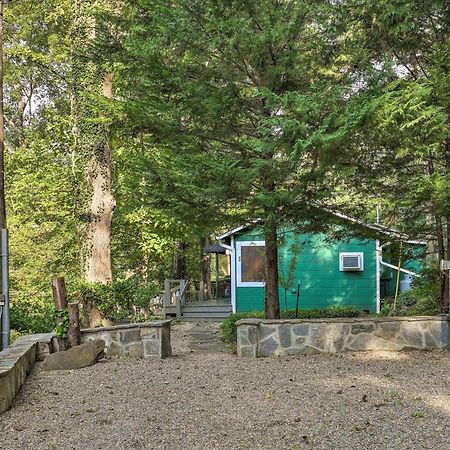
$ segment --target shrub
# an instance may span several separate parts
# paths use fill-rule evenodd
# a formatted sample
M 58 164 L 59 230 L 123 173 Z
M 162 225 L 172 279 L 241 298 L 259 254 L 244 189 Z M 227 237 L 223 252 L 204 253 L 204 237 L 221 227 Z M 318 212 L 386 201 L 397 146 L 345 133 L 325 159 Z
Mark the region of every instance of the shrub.
M 319 309 L 299 310 L 296 318 L 296 310 L 291 310 L 286 313 L 280 315 L 283 318 L 293 319 L 297 318 L 302 319 L 309 319 L 332 318 L 353 317 L 357 317 L 361 315 L 361 311 L 353 306 L 331 306 L 333 307 Z
M 80 283 L 74 293 L 74 298 L 83 305 L 90 304 L 96 305 L 105 315 L 109 319 L 116 321 L 123 319 L 133 319 L 133 306 L 138 306 L 147 309 L 150 301 L 159 291 L 158 286 L 154 283 L 149 283 L 143 284 L 137 276 L 125 279 L 116 281 L 109 285 L 105 285 L 100 283 Z M 144 320 L 140 316 L 139 321 Z
M 11 328 L 25 334 L 30 333 L 44 333 L 51 332 L 54 328 L 55 324 L 54 319 L 54 307 L 51 297 L 40 297 L 36 296 L 32 298 L 23 297 L 16 295 L 11 296 L 10 315 Z
M 297 318 L 302 319 L 338 318 L 347 317 L 357 317 L 361 314 L 360 310 L 353 306 L 334 306 L 327 308 L 319 309 L 299 310 Z M 249 318 L 256 318 L 261 319 L 265 318 L 265 314 L 263 312 L 253 311 L 255 312 L 236 313 L 231 315 L 221 323 L 222 340 L 227 343 L 232 344 L 236 344 L 237 340 L 237 329 L 236 322 L 239 320 Z M 285 318 L 292 319 L 296 318 L 296 310 L 291 310 L 286 312 L 281 312 L 281 318 Z
M 236 322 L 239 320 L 249 318 L 264 318 L 265 314 L 261 312 L 253 311 L 255 312 L 238 313 L 232 314 L 227 318 L 220 324 L 221 332 L 221 337 L 224 342 L 231 344 L 236 343 L 237 339 L 237 331 Z
M 11 329 L 10 332 L 10 342 L 11 344 L 15 342 L 17 339 L 23 335 L 23 333 L 14 329 Z
M 411 289 L 399 295 L 396 309 L 393 305 L 394 300 L 391 298 L 386 298 L 380 312 L 381 316 L 399 316 L 436 315 L 440 313 L 439 296 L 439 272 L 437 266 L 424 268 L 421 273 L 422 276 L 414 278 Z

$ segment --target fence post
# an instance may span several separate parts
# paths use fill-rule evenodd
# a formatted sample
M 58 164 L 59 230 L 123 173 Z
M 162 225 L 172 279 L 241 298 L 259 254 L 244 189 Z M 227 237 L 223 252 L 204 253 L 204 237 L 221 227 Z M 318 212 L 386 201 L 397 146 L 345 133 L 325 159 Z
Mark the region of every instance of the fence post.
M 57 277 L 52 280 L 53 300 L 54 300 L 55 308 L 58 312 L 67 311 L 67 294 L 65 285 L 65 281 L 63 277 Z M 54 347 L 54 351 L 63 351 L 67 349 L 67 344 L 65 339 L 61 337 L 57 337 L 51 341 Z M 55 320 L 57 326 L 62 324 L 64 319 L 61 315 L 57 315 Z

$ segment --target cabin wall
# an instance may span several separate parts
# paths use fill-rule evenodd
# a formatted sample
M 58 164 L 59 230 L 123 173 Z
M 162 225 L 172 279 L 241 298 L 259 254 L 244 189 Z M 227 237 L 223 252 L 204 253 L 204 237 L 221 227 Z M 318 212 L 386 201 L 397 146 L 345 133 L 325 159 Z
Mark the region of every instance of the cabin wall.
M 280 233 L 279 262 L 279 270 L 281 278 L 290 279 L 286 290 L 280 285 L 280 309 L 296 309 L 296 288 L 300 282 L 300 290 L 299 305 L 300 309 L 324 308 L 334 306 L 352 305 L 362 310 L 367 310 L 372 313 L 376 313 L 376 244 L 374 240 L 364 241 L 353 239 L 347 242 L 327 242 L 324 235 L 296 235 L 292 232 Z M 258 287 L 236 287 L 236 312 L 258 311 L 264 309 L 264 288 Z M 339 252 L 364 252 L 364 270 L 360 272 L 343 272 L 339 270 Z M 257 229 L 235 236 L 235 242 L 263 240 L 262 236 Z M 288 268 L 294 253 L 297 253 L 297 261 L 294 271 L 290 274 Z

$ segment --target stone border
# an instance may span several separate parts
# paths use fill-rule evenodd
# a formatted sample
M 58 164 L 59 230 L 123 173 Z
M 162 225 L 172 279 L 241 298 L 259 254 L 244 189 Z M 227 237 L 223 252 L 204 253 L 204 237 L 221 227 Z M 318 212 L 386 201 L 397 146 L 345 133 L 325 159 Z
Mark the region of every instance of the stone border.
M 277 320 L 255 319 L 242 319 L 236 322 L 238 339 L 237 346 L 238 356 L 258 357 L 276 355 L 275 356 L 315 353 L 335 353 L 349 351 L 369 351 L 374 350 L 397 351 L 411 349 L 449 349 L 449 315 L 431 317 L 424 316 L 416 317 L 373 317 L 326 319 L 287 319 Z
M 172 353 L 170 338 L 170 320 L 155 321 L 142 323 L 125 324 L 109 327 L 82 329 L 81 332 L 81 342 L 84 343 L 90 340 L 101 339 L 105 340 L 105 352 L 107 356 L 125 356 L 141 358 L 163 358 L 170 357 Z
M 0 414 L 8 409 L 20 388 L 24 383 L 28 374 L 32 369 L 36 360 L 42 361 L 47 354 L 51 353 L 51 341 L 54 336 L 51 332 L 47 334 L 35 334 L 20 337 L 8 348 L 0 352 Z

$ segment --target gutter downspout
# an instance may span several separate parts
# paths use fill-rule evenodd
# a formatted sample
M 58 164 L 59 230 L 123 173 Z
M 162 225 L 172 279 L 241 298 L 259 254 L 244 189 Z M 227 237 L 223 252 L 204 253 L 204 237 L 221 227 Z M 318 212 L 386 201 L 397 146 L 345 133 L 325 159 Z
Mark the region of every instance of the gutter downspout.
M 386 262 L 382 260 L 380 260 L 380 263 L 385 266 L 391 268 L 410 275 L 418 277 L 421 277 L 421 275 L 412 271 L 400 267 L 399 269 L 398 267 Z
M 231 245 L 226 244 L 220 239 L 218 239 L 221 246 L 226 249 L 230 251 L 231 265 L 231 272 L 230 276 L 231 280 L 231 296 L 232 312 L 236 314 L 236 260 L 235 253 L 234 236 L 231 236 Z
M 384 247 L 390 244 L 390 242 L 380 245 L 380 241 L 378 239 L 376 242 L 376 251 L 377 255 L 376 268 L 377 286 L 376 284 L 377 298 L 377 313 L 381 312 L 380 311 L 381 305 L 381 294 L 380 290 L 381 276 L 381 265 L 391 268 L 415 277 L 421 277 L 421 275 L 412 271 L 399 267 L 383 261 L 382 256 L 383 247 Z
M 379 260 L 380 264 L 393 269 L 398 270 L 401 272 L 414 276 L 421 277 L 421 275 L 415 272 L 396 266 L 392 265 L 393 264 L 388 263 L 382 259 L 382 251 L 384 247 L 391 244 L 391 242 L 388 242 L 378 247 L 379 256 Z
M 380 247 L 380 241 L 376 239 L 376 252 L 375 250 L 376 256 L 376 313 L 380 313 L 381 307 L 381 274 L 382 252 L 382 247 Z M 377 209 L 377 214 L 378 212 L 378 207 Z

